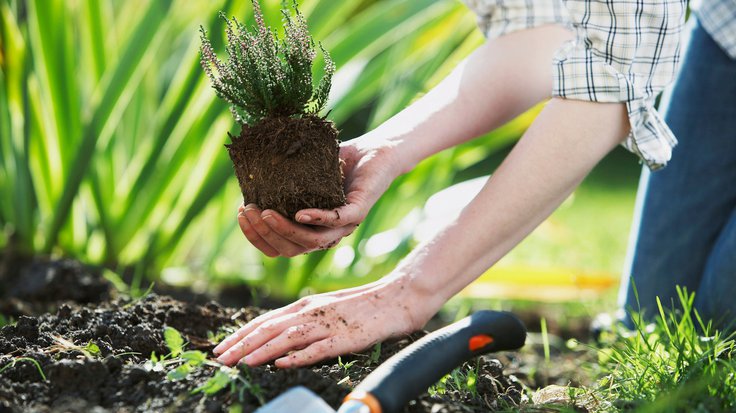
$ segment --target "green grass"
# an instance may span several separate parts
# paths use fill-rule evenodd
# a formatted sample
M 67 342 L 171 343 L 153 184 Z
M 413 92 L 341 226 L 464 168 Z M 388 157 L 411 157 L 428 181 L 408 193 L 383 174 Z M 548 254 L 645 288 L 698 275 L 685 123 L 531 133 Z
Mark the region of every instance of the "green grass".
M 605 374 L 600 381 L 598 390 L 610 405 L 621 410 L 634 410 L 643 412 L 698 411 L 734 411 L 736 407 L 736 361 L 732 358 L 735 347 L 733 334 L 725 334 L 715 329 L 711 322 L 704 321 L 693 307 L 694 295 L 678 287 L 679 306 L 667 309 L 659 304 L 659 317 L 654 325 L 646 325 L 639 316 L 634 316 L 636 327 L 634 333 L 620 332 L 604 347 L 599 350 L 599 362 Z
M 635 327 L 633 331 L 619 326 L 604 334 L 597 344 L 577 344 L 573 354 L 580 361 L 577 370 L 588 376 L 587 384 L 554 389 L 558 399 L 567 399 L 552 406 L 527 403 L 512 411 L 532 412 L 537 411 L 571 411 L 576 407 L 598 412 L 644 412 L 653 413 L 676 412 L 727 412 L 736 410 L 736 362 L 733 358 L 735 347 L 734 334 L 726 334 L 714 328 L 711 322 L 702 319 L 693 307 L 694 295 L 678 287 L 679 303 L 669 309 L 660 305 L 658 318 L 653 323 L 646 323 L 638 314 L 634 314 Z M 537 389 L 528 389 L 529 399 L 545 400 L 545 397 L 533 398 Z
M 441 395 L 453 392 L 458 392 L 470 394 L 473 398 L 478 397 L 476 385 L 477 379 L 480 372 L 480 359 L 478 359 L 473 367 L 467 368 L 460 367 L 455 369 L 443 377 L 435 384 L 428 389 L 428 393 L 433 396 Z
M 534 308 L 547 316 L 535 345 L 521 350 L 521 358 L 531 369 L 526 373 L 531 376 L 537 372 L 559 363 L 568 366 L 556 372 L 557 377 L 567 377 L 573 384 L 555 390 L 558 399 L 568 400 L 551 406 L 524 402 L 521 406 L 508 406 L 504 412 L 578 411 L 575 406 L 597 412 L 725 412 L 736 411 L 736 361 L 733 357 L 736 346 L 734 333 L 725 333 L 714 328 L 711 322 L 703 319 L 693 307 L 694 295 L 678 287 L 679 302 L 668 308 L 660 304 L 658 316 L 653 322 L 647 323 L 637 314 L 633 315 L 636 328 L 632 331 L 616 325 L 612 331 L 604 333 L 598 343 L 565 342 L 549 334 L 546 321 L 554 319 L 560 325 L 564 325 L 565 317 L 586 316 L 588 304 L 545 305 L 541 309 L 539 303 L 513 303 L 515 307 L 528 310 Z M 527 395 L 531 401 L 537 389 L 527 389 Z M 455 302 L 450 309 L 467 312 Z M 473 308 L 481 308 L 483 303 L 476 301 L 471 303 Z M 563 307 L 570 309 L 571 314 L 564 314 Z

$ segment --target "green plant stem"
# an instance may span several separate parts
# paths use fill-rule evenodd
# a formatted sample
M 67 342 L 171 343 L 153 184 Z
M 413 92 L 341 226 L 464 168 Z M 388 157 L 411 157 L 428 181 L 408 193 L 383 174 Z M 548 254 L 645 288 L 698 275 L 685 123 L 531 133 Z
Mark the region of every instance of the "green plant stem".
M 11 362 L 5 365 L 4 367 L 0 368 L 0 374 L 9 368 L 13 367 L 18 362 L 24 361 L 32 363 L 36 368 L 43 381 L 48 381 L 38 361 L 32 358 L 28 357 L 20 357 L 15 359 Z

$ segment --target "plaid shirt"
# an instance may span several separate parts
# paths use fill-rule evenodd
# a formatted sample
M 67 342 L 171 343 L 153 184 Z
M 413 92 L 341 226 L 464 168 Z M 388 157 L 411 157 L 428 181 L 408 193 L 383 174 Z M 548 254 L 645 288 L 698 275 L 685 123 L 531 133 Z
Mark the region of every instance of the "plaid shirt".
M 698 20 L 703 27 L 732 59 L 736 59 L 736 0 L 704 0 L 697 11 Z
M 684 26 L 686 0 L 465 0 L 478 17 L 479 26 L 488 38 L 492 38 L 517 30 L 526 29 L 552 23 L 567 26 L 575 32 L 575 38 L 561 47 L 557 52 L 552 62 L 555 74 L 552 95 L 563 98 L 601 102 L 626 102 L 632 132 L 622 145 L 639 156 L 653 171 L 666 165 L 677 142 L 674 136 L 654 107 L 655 98 L 674 79 L 679 61 L 680 49 L 680 34 Z

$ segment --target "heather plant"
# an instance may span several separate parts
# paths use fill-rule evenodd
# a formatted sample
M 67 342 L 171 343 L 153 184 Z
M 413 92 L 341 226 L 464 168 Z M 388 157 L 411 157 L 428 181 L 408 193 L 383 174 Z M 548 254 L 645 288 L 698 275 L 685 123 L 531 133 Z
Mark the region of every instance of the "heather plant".
M 335 66 L 327 51 L 319 44 L 325 60 L 324 74 L 317 87 L 313 85 L 312 65 L 316 55 L 315 44 L 309 32 L 305 19 L 298 9 L 296 2 L 292 4 L 294 15 L 287 9 L 282 9 L 284 20 L 284 38 L 280 39 L 276 32 L 265 25 L 258 0 L 252 0 L 256 25 L 248 28 L 235 18 L 229 19 L 221 12 L 220 16 L 226 21 L 227 50 L 228 59 L 224 62 L 217 57 L 204 28 L 200 26 L 201 38 L 201 63 L 217 94 L 231 104 L 231 110 L 237 122 L 251 125 L 266 117 L 299 117 L 320 112 L 325 106 L 330 89 Z

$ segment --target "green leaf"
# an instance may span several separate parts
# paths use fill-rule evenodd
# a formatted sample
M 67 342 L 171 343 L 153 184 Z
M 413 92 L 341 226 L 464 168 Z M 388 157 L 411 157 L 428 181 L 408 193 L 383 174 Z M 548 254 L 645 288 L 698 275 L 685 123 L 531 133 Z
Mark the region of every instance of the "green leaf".
M 175 369 L 168 372 L 167 375 L 167 379 L 172 381 L 181 380 L 187 377 L 190 372 L 191 372 L 193 368 L 190 364 L 186 363 L 179 366 Z
M 177 357 L 182 353 L 184 344 L 184 340 L 180 333 L 175 329 L 168 326 L 164 328 L 164 339 L 167 346 L 170 352 L 171 357 Z
M 211 395 L 216 393 L 228 386 L 231 382 L 231 378 L 229 373 L 221 369 L 211 378 L 201 386 L 192 391 L 194 392 L 192 393 L 203 392 L 207 395 Z
M 96 356 L 100 354 L 100 349 L 98 345 L 93 342 L 90 341 L 85 347 L 85 351 L 86 351 L 91 354 L 91 355 Z
M 187 360 L 189 365 L 195 366 L 201 364 L 207 360 L 207 355 L 203 352 L 195 350 L 188 350 L 190 351 L 185 351 L 181 353 L 181 358 Z

